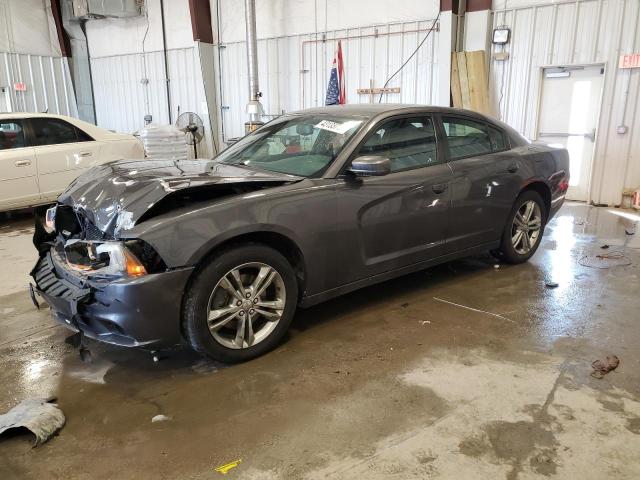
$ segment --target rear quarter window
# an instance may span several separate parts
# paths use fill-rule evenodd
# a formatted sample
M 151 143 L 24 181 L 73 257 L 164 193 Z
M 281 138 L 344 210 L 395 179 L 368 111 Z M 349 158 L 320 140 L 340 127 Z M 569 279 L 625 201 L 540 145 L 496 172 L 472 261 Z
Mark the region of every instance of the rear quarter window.
M 506 135 L 503 131 L 499 129 L 489 125 L 488 128 L 491 143 L 492 151 L 497 152 L 503 151 L 509 149 L 509 143 Z

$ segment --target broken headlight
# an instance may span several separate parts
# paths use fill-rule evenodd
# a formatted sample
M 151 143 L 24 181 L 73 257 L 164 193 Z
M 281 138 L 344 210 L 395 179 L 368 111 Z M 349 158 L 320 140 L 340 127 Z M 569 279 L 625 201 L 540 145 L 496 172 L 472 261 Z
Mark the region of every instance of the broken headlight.
M 55 220 L 56 216 L 57 206 L 54 206 L 46 210 L 44 226 L 46 233 L 53 233 L 55 230 Z
M 147 274 L 147 270 L 139 258 L 131 251 L 124 242 L 117 241 L 95 242 L 80 240 L 71 240 L 66 243 L 64 248 L 67 265 L 73 269 L 87 274 L 137 277 Z

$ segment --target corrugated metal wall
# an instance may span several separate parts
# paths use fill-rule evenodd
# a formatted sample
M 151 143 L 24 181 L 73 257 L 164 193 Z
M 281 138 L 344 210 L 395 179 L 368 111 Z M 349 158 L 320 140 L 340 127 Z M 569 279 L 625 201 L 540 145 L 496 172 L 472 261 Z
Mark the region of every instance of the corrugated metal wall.
M 523 6 L 494 12 L 494 26 L 507 25 L 512 29 L 511 42 L 503 49 L 511 54 L 508 62 L 492 61 L 491 68 L 493 101 L 500 106 L 501 118 L 529 138 L 535 138 L 542 66 L 557 65 L 603 64 L 605 68 L 605 80 L 599 126 L 597 134 L 590 197 L 593 203 L 615 205 L 620 204 L 622 189 L 640 186 L 640 69 L 620 70 L 617 66 L 620 54 L 640 52 L 640 0 L 573 0 L 541 5 Z M 615 131 L 618 125 L 628 125 L 628 133 L 620 135 Z M 502 50 L 502 46 L 493 46 L 494 53 Z
M 433 19 L 413 22 L 329 31 L 324 38 L 322 33 L 258 39 L 259 78 L 263 105 L 267 114 L 275 115 L 287 111 L 292 111 L 324 104 L 330 69 L 338 39 L 342 39 L 342 45 L 345 68 L 347 103 L 368 103 L 372 99 L 367 95 L 358 95 L 357 88 L 368 88 L 372 79 L 375 87 L 381 87 L 387 79 L 415 49 L 433 23 Z M 243 124 L 248 119 L 245 113 L 248 85 L 245 42 L 222 44 L 220 52 L 222 105 L 225 139 L 243 135 Z M 400 94 L 388 94 L 383 97 L 383 102 L 404 103 L 437 103 L 438 81 L 438 32 L 434 31 L 416 55 L 388 86 L 401 88 Z
M 0 112 L 7 111 L 6 95 L 10 96 L 11 110 L 15 112 L 46 112 L 65 115 L 77 117 L 77 106 L 69 70 L 67 57 L 44 56 L 24 54 L 0 52 L 0 87 L 7 87 L 5 93 L 0 95 Z M 14 90 L 14 85 L 17 81 L 23 83 L 27 86 L 24 92 Z
M 97 123 L 101 127 L 131 134 L 144 126 L 144 117 L 147 113 L 152 115 L 154 123 L 169 124 L 166 91 L 164 57 L 162 50 L 152 52 L 91 58 Z M 178 112 L 192 111 L 197 113 L 203 118 L 209 142 L 210 134 L 208 122 L 208 111 L 198 50 L 197 46 L 192 48 L 173 49 L 168 51 L 169 83 L 173 117 L 170 122 L 175 123 Z M 209 154 L 211 150 L 204 141 L 200 146 L 199 152 L 204 156 Z M 143 79 L 147 79 L 149 83 L 143 83 Z

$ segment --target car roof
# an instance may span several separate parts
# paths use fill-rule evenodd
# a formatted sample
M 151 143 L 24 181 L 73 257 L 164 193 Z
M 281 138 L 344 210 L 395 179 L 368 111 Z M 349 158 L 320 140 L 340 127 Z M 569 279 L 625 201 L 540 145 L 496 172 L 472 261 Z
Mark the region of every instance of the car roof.
M 29 112 L 14 112 L 10 113 L 0 113 L 0 119 L 11 119 L 34 118 L 58 118 L 67 120 L 72 118 L 72 117 L 61 115 L 45 113 Z
M 79 128 L 87 133 L 96 140 L 114 140 L 120 138 L 130 138 L 131 135 L 113 132 L 84 121 L 77 118 L 63 115 L 45 113 L 29 112 L 13 112 L 11 113 L 0 113 L 0 121 L 5 120 L 14 120 L 33 118 L 51 118 L 63 120 Z
M 365 103 L 367 104 L 349 104 L 318 107 L 287 113 L 287 115 L 302 115 L 306 114 L 325 115 L 343 115 L 364 118 L 368 121 L 380 116 L 385 116 L 397 114 L 410 113 L 422 114 L 423 113 L 434 113 L 456 115 L 460 115 L 473 118 L 477 120 L 486 122 L 507 131 L 514 144 L 523 144 L 527 143 L 525 138 L 509 125 L 492 116 L 466 109 L 431 105 L 405 104 Z
M 349 104 L 318 107 L 292 112 L 291 115 L 311 114 L 327 114 L 356 116 L 368 118 L 372 118 L 381 114 L 396 113 L 402 114 L 403 112 L 410 113 L 415 111 L 435 113 L 446 113 L 470 116 L 494 122 L 497 120 L 474 111 L 464 109 L 438 106 L 413 104 L 364 103 L 366 104 Z

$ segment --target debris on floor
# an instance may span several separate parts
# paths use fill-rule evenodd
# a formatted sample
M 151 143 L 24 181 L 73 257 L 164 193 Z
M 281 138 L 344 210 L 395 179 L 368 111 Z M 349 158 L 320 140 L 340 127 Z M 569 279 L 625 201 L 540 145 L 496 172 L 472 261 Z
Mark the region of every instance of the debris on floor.
M 620 252 L 612 251 L 614 252 L 592 255 L 586 255 L 579 259 L 578 263 L 583 266 L 603 269 L 618 266 L 627 266 L 632 264 L 630 259 Z
M 226 475 L 231 469 L 235 468 L 240 464 L 242 460 L 238 458 L 238 460 L 233 461 L 224 465 L 217 467 L 214 470 L 221 474 Z
M 55 403 L 55 398 L 33 398 L 24 400 L 5 414 L 0 415 L 0 435 L 5 432 L 14 429 L 25 428 L 36 436 L 34 446 L 37 446 L 47 441 L 59 430 L 64 426 L 66 420 L 63 413 Z
M 502 315 L 487 311 L 470 307 L 445 300 L 437 297 L 433 297 L 433 300 L 451 305 L 479 313 L 491 316 L 505 320 L 512 323 L 516 323 L 513 320 Z
M 226 368 L 227 365 L 209 359 L 203 358 L 192 365 L 191 368 L 193 371 L 199 374 L 207 374 L 214 373 L 223 368 Z
M 615 355 L 609 355 L 603 360 L 595 360 L 592 364 L 593 371 L 591 372 L 591 376 L 595 378 L 601 379 L 609 372 L 617 368 L 619 364 L 619 358 Z
M 161 414 L 153 416 L 150 422 L 155 423 L 160 422 L 167 421 L 171 420 L 171 417 Z
M 556 282 L 551 281 L 547 281 L 545 284 L 546 287 L 552 289 L 556 288 L 560 285 Z

